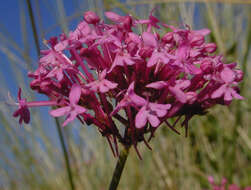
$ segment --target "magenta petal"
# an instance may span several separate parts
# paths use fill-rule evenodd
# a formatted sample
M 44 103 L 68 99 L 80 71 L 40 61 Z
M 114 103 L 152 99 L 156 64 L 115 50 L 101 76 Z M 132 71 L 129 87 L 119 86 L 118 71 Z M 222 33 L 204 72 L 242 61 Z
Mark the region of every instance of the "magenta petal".
M 70 113 L 67 117 L 63 124 L 63 127 L 67 125 L 67 124 L 75 119 L 77 115 L 77 113 L 73 111 L 73 112 Z
M 147 63 L 147 67 L 151 67 L 151 66 L 155 65 L 160 62 L 166 64 L 169 62 L 169 58 L 163 53 L 161 52 L 154 52 L 150 58 Z
M 56 47 L 54 47 L 56 51 L 62 51 L 66 49 L 68 45 L 68 40 L 65 40 L 60 42 L 56 45 L 54 46 Z
M 221 73 L 220 75 L 222 79 L 225 83 L 229 83 L 233 82 L 235 78 L 235 74 L 230 68 L 226 67 L 225 67 Z
M 232 92 L 232 96 L 237 99 L 243 100 L 245 98 L 240 95 L 233 89 Z
M 210 34 L 211 31 L 208 29 L 200 29 L 202 30 L 198 30 L 194 31 L 194 33 L 205 36 L 209 34 Z
M 63 69 L 61 69 L 57 71 L 56 75 L 58 80 L 61 81 L 62 80 L 64 76 L 63 73 Z
M 170 92 L 175 95 L 175 96 L 177 99 L 178 100 L 182 103 L 186 103 L 187 100 L 186 97 L 185 93 L 183 91 L 176 87 L 169 87 Z
M 159 82 L 154 82 L 147 85 L 146 87 L 149 88 L 160 89 L 164 88 L 167 84 L 166 82 L 162 81 L 157 81 Z
M 156 110 L 156 113 L 158 117 L 163 117 L 167 114 L 167 110 Z
M 230 101 L 234 98 L 232 98 L 231 89 L 227 89 L 224 95 L 224 100 L 226 101 Z
M 121 16 L 113 12 L 107 11 L 109 12 L 105 12 L 105 16 L 112 21 L 116 22 L 120 22 L 121 20 Z
M 117 87 L 119 85 L 116 83 L 112 82 L 108 80 L 104 80 L 104 84 L 108 87 L 110 88 L 108 89 L 113 89 Z
M 179 80 L 179 82 L 176 86 L 181 89 L 184 89 L 190 86 L 191 82 L 188 80 Z
M 99 87 L 99 91 L 102 93 L 105 93 L 109 91 L 109 88 L 108 87 L 104 85 L 100 85 Z
M 145 126 L 147 122 L 147 114 L 145 106 L 143 106 L 139 111 L 136 116 L 135 120 L 135 124 L 136 128 L 141 128 Z
M 170 109 L 171 105 L 169 104 L 164 104 L 150 103 L 149 106 L 155 110 L 160 110 L 158 109 L 162 110 L 166 110 Z
M 142 105 L 146 104 L 147 101 L 143 98 L 135 94 L 131 96 L 132 101 L 138 106 L 142 106 Z
M 149 32 L 143 32 L 142 37 L 143 41 L 146 46 L 155 47 L 157 46 L 157 42 L 155 37 L 154 34 L 153 34 Z
M 153 127 L 158 127 L 160 123 L 159 119 L 157 119 L 159 118 L 154 115 L 148 114 L 148 117 L 147 117 L 150 123 Z
M 129 93 L 134 91 L 135 84 L 134 80 L 129 86 L 127 90 L 128 94 Z
M 221 97 L 226 89 L 226 85 L 222 85 L 222 86 L 212 93 L 211 98 L 213 98 L 213 99 Z
M 69 106 L 65 106 L 67 107 L 64 107 L 53 110 L 50 111 L 50 115 L 54 116 L 52 117 L 57 117 L 62 116 L 68 113 L 69 111 L 70 113 L 71 107 Z
M 74 84 L 71 89 L 69 97 L 71 105 L 72 104 L 77 104 L 80 98 L 81 94 L 81 86 L 77 84 Z
M 192 64 L 188 64 L 186 65 L 191 74 L 192 74 L 196 75 L 201 73 L 201 70 L 194 65 Z
M 83 113 L 87 111 L 87 109 L 83 107 L 78 105 L 74 105 L 74 108 L 77 114 L 79 114 Z

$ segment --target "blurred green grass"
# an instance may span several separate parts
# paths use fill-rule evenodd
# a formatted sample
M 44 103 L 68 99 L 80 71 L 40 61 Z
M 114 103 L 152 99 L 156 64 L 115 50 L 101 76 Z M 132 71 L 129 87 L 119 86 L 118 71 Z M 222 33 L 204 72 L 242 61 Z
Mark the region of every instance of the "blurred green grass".
M 194 3 L 192 2 L 175 0 L 169 1 L 137 1 L 129 0 L 121 2 L 116 0 L 92 0 L 87 1 L 72 1 L 77 4 L 88 3 L 89 9 L 97 12 L 102 17 L 103 11 L 110 10 L 130 14 L 142 18 L 146 18 L 153 7 L 157 7 L 155 14 L 164 22 L 176 25 L 187 23 L 194 29 L 205 27 L 211 28 L 212 33 L 209 39 L 217 43 L 219 52 L 227 56 L 229 61 L 237 61 L 239 65 L 245 72 L 245 78 L 241 87 L 241 93 L 245 98 L 245 102 L 234 101 L 229 108 L 217 106 L 204 116 L 196 117 L 191 121 L 189 137 L 184 138 L 184 129 L 180 129 L 183 134 L 179 136 L 163 125 L 157 132 L 156 136 L 151 143 L 152 152 L 142 145 L 139 147 L 142 154 L 143 160 L 139 160 L 134 150 L 131 151 L 118 189 L 125 190 L 137 189 L 198 190 L 208 188 L 207 175 L 214 175 L 218 181 L 225 176 L 230 182 L 243 186 L 251 185 L 251 131 L 250 126 L 251 120 L 250 113 L 251 109 L 250 82 L 250 74 L 251 13 L 250 1 L 231 1 L 234 3 L 208 3 L 204 1 Z M 36 109 L 32 109 L 32 124 L 20 128 L 16 120 L 11 117 L 13 109 L 4 103 L 0 103 L 0 123 L 1 127 L 0 140 L 0 168 L 0 189 L 8 190 L 51 189 L 70 189 L 63 156 L 52 119 L 46 119 L 42 112 Z M 80 126 L 80 122 L 63 129 L 63 134 L 67 143 L 67 148 L 76 189 L 107 189 L 112 176 L 112 172 L 115 166 L 116 160 L 112 155 L 107 143 L 92 127 Z M 28 29 L 32 27 L 28 23 L 29 18 L 25 12 L 26 2 L 23 0 L 20 7 L 20 17 L 23 45 L 21 48 L 8 34 L 8 30 L 0 30 L 0 38 L 2 42 L 0 49 L 6 56 L 16 80 L 23 89 L 26 97 L 31 100 L 36 98 L 29 88 L 25 74 L 19 68 L 31 69 L 36 67 L 29 50 Z M 35 12 L 35 21 L 38 28 L 39 39 L 40 43 L 47 34 L 52 32 L 54 28 L 60 27 L 62 31 L 67 32 L 72 28 L 68 28 L 70 22 L 81 17 L 83 10 L 77 9 L 71 16 L 66 16 L 63 0 L 56 0 L 56 10 L 52 14 L 56 16 L 56 24 L 44 29 L 40 22 L 44 22 L 40 14 L 40 1 L 32 1 Z M 7 97 L 8 84 L 0 74 L 1 84 L 0 97 Z M 48 1 L 46 4 L 48 11 L 53 8 Z

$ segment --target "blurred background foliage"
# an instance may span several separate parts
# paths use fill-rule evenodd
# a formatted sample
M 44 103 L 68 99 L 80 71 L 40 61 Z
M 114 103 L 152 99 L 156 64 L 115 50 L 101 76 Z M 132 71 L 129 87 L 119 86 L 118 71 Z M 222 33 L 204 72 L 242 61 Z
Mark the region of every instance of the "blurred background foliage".
M 155 138 L 151 143 L 152 151 L 140 145 L 143 161 L 139 160 L 134 151 L 131 152 L 118 189 L 125 190 L 137 189 L 198 190 L 209 188 L 207 178 L 211 174 L 219 182 L 224 175 L 231 183 L 235 183 L 243 187 L 251 184 L 251 117 L 250 69 L 251 59 L 250 55 L 251 35 L 251 0 L 214 0 L 210 1 L 202 0 L 107 0 L 56 0 L 52 1 L 46 0 L 11 0 L 1 4 L 0 33 L 0 131 L 0 189 L 7 190 L 66 189 L 95 189 L 100 190 L 108 188 L 116 162 L 105 139 L 100 136 L 92 126 L 83 126 L 78 122 L 62 129 L 68 155 L 72 177 L 72 186 L 70 186 L 69 177 L 66 167 L 66 163 L 55 122 L 48 114 L 48 109 L 32 109 L 32 120 L 31 124 L 20 127 L 17 121 L 12 118 L 13 107 L 9 96 L 16 98 L 18 87 L 24 88 L 24 94 L 28 100 L 43 99 L 47 98 L 40 95 L 35 95 L 29 88 L 29 80 L 27 76 L 27 71 L 34 70 L 37 66 L 38 55 L 36 53 L 39 48 L 44 49 L 43 40 L 53 36 L 59 35 L 62 31 L 66 33 L 73 29 L 81 19 L 84 11 L 91 10 L 96 12 L 104 19 L 104 12 L 109 10 L 122 14 L 130 14 L 137 18 L 147 18 L 152 8 L 156 7 L 155 15 L 162 21 L 177 26 L 188 24 L 194 29 L 206 27 L 211 29 L 210 41 L 214 41 L 218 46 L 218 52 L 224 54 L 229 62 L 236 61 L 245 73 L 245 78 L 241 86 L 241 93 L 245 98 L 243 102 L 235 101 L 228 108 L 219 106 L 210 110 L 207 115 L 193 118 L 190 124 L 190 132 L 188 137 L 184 138 L 184 129 L 180 129 L 181 135 L 176 134 L 163 125 L 157 132 Z M 14 11 L 15 19 L 8 17 L 7 11 Z M 32 18 L 36 27 L 37 38 L 32 27 Z M 32 16 L 29 6 L 29 1 L 33 12 Z

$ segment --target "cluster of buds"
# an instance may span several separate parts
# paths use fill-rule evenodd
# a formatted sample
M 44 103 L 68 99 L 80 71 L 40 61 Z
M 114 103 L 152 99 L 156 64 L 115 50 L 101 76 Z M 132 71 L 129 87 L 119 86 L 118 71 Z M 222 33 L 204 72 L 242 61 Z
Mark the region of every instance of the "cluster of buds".
M 133 145 L 137 152 L 137 145 L 141 140 L 149 147 L 148 143 L 159 126 L 164 123 L 174 131 L 179 133 L 175 127 L 179 120 L 187 133 L 189 120 L 196 114 L 201 115 L 206 113 L 207 109 L 217 104 L 227 105 L 234 99 L 244 99 L 239 95 L 238 84 L 243 79 L 243 72 L 235 68 L 237 63 L 225 64 L 223 56 L 214 54 L 217 46 L 213 43 L 206 43 L 205 36 L 211 32 L 207 29 L 192 30 L 187 26 L 181 29 L 162 23 L 151 13 L 148 19 L 142 20 L 137 20 L 128 15 L 122 16 L 112 12 L 106 12 L 105 15 L 113 24 L 105 24 L 93 11 L 84 13 L 84 18 L 73 32 L 72 30 L 68 35 L 62 34 L 59 38 L 53 37 L 47 40 L 48 49 L 41 51 L 41 56 L 37 70 L 27 75 L 33 79 L 30 85 L 31 89 L 48 96 L 49 101 L 29 102 L 21 98 L 21 90 L 19 90 L 18 101 L 19 109 L 14 113 L 15 117 L 20 116 L 20 122 L 28 123 L 30 119 L 29 107 L 38 106 L 54 106 L 58 108 L 49 112 L 54 117 L 66 116 L 63 126 L 76 119 L 88 125 L 93 124 L 98 128 L 102 135 L 106 137 L 115 155 L 117 154 L 117 141 L 128 146 Z M 174 123 L 169 123 L 168 118 L 177 118 Z M 147 140 L 145 134 L 149 134 Z
M 211 176 L 209 176 L 208 179 L 209 183 L 210 183 L 212 188 L 210 189 L 215 190 L 241 190 L 241 188 L 240 188 L 235 184 L 233 184 L 227 185 L 227 179 L 225 178 L 222 179 L 220 184 L 217 185 L 215 182 L 214 178 Z M 243 190 L 251 190 L 251 186 L 247 187 Z

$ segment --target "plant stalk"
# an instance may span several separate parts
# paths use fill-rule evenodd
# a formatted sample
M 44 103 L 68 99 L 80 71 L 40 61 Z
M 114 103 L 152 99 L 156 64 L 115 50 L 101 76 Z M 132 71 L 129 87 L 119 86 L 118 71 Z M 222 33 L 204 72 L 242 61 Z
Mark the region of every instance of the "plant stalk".
M 35 42 L 36 50 L 39 57 L 40 54 L 40 48 L 38 34 L 36 27 L 34 14 L 33 13 L 31 2 L 30 0 L 26 0 L 27 8 L 28 6 L 28 11 L 32 27 L 32 30 Z
M 127 159 L 129 152 L 130 147 L 121 146 L 124 148 L 120 151 L 119 157 L 117 162 L 116 167 L 113 173 L 113 175 L 109 188 L 109 190 L 116 190 L 120 181 L 121 176 Z
M 57 129 L 60 141 L 60 142 L 63 152 L 65 160 L 66 167 L 69 181 L 71 189 L 71 190 L 75 190 L 75 185 L 74 185 L 72 173 L 70 165 L 68 153 L 67 151 L 65 142 L 62 131 L 59 121 L 57 118 L 55 118 Z

